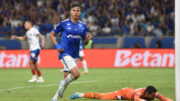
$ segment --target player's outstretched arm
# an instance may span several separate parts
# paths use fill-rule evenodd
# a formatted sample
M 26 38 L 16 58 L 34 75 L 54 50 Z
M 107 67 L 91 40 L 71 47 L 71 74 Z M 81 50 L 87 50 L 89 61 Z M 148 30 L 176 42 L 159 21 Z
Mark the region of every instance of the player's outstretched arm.
M 64 49 L 63 50 L 57 42 L 55 37 L 55 33 L 52 31 L 51 31 L 49 36 L 52 41 L 55 46 L 56 44 L 56 47 L 58 51 L 58 52 L 62 52 Z
M 157 91 L 156 94 L 156 98 L 160 99 L 162 101 L 174 101 L 172 99 L 165 97 L 159 93 Z
M 23 41 L 27 39 L 27 36 L 26 35 L 22 37 L 19 37 L 15 35 L 11 36 L 11 39 L 14 40 L 15 39 Z
M 38 34 L 41 41 L 41 46 L 43 49 L 45 45 L 44 36 L 40 34 Z

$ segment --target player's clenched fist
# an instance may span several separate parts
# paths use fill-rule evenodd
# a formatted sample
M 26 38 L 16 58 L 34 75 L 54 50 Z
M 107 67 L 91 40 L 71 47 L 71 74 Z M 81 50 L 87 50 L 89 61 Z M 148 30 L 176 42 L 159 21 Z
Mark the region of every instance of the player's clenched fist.
M 88 32 L 86 36 L 87 40 L 90 40 L 92 37 L 93 36 L 89 33 Z

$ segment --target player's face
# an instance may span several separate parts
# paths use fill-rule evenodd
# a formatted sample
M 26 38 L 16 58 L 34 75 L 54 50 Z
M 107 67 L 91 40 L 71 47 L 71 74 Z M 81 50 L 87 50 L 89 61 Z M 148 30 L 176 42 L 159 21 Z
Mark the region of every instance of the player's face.
M 155 97 L 155 93 L 149 94 L 150 93 L 145 93 L 144 97 L 145 97 L 146 100 L 150 101 L 154 99 Z
M 25 29 L 30 29 L 31 25 L 32 24 L 26 21 L 24 24 Z
M 80 7 L 73 7 L 70 12 L 72 18 L 75 19 L 79 19 L 81 12 L 81 11 Z

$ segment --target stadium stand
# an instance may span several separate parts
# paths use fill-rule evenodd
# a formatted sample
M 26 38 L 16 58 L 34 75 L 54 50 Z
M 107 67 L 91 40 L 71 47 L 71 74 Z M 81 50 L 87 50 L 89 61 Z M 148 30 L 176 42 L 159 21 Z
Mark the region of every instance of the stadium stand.
M 78 1 L 81 5 L 82 9 L 81 20 L 88 24 L 89 30 L 97 34 L 97 36 L 109 37 L 110 36 L 122 36 L 126 35 L 135 36 L 174 36 L 174 0 L 23 0 L 25 1 L 17 0 L 0 0 L 0 22 L 2 22 L 0 28 L 0 33 L 4 33 L 4 36 L 9 36 L 13 34 L 22 35 L 26 32 L 23 27 L 24 20 L 30 19 L 34 23 L 35 27 L 39 28 L 40 32 L 45 35 L 51 31 L 57 23 L 69 17 L 68 13 L 70 5 L 75 1 Z
M 70 5 L 74 2 L 80 2 L 82 10 L 81 16 L 81 20 L 88 24 L 89 31 L 97 34 L 93 40 L 94 44 L 94 48 L 134 48 L 134 44 L 140 44 L 141 48 L 154 48 L 158 37 L 163 36 L 162 44 L 162 48 L 174 48 L 174 0 L 23 0 L 25 1 L 17 0 L 0 0 L 0 38 L 2 47 L 6 46 L 8 45 L 3 45 L 2 41 L 9 42 L 9 37 L 12 35 L 16 35 L 20 36 L 25 34 L 26 30 L 24 28 L 23 23 L 28 19 L 32 21 L 34 25 L 34 27 L 38 28 L 41 33 L 45 36 L 46 44 L 45 48 L 48 49 L 55 48 L 49 39 L 48 34 L 59 22 L 69 17 L 68 13 Z M 20 42 L 21 44 L 19 48 L 27 49 L 27 42 Z M 56 39 L 60 41 L 60 38 Z

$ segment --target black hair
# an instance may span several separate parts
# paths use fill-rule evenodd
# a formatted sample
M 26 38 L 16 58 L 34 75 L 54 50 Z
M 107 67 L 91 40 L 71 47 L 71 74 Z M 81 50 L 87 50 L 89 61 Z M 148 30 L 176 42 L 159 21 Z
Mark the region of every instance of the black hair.
M 27 20 L 24 22 L 27 22 L 31 24 L 32 26 L 33 24 L 31 20 Z
M 156 88 L 152 86 L 147 86 L 149 87 L 146 87 L 145 93 L 147 93 L 151 94 L 156 92 L 158 90 Z
M 75 7 L 77 7 L 81 8 L 80 4 L 79 3 L 75 3 L 71 5 L 71 9 Z

